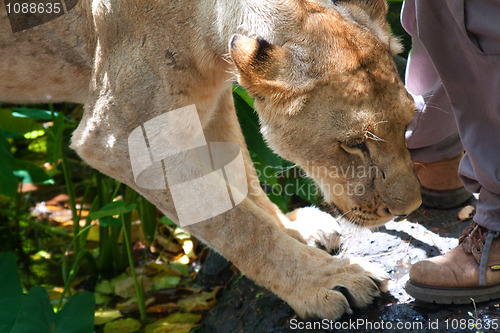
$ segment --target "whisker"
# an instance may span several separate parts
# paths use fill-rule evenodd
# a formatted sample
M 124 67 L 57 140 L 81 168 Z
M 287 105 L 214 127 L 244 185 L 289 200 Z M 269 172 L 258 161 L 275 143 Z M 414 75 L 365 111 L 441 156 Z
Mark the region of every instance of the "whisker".
M 365 136 L 368 140 L 369 139 L 376 141 L 386 142 L 387 141 L 377 136 L 371 132 L 369 131 L 365 131 Z

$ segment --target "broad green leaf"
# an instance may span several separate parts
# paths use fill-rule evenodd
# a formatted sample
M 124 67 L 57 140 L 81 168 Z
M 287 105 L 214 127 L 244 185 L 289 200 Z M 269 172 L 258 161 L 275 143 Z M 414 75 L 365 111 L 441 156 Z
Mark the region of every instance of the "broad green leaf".
M 49 297 L 47 291 L 42 287 L 36 286 L 31 289 L 29 293 L 24 297 L 14 324 L 10 332 L 11 333 L 26 333 L 30 332 L 45 333 L 50 333 L 54 332 L 56 317 L 49 302 Z
M 99 218 L 99 226 L 101 227 L 116 226 L 114 227 L 121 226 L 121 220 L 117 218 L 114 218 L 110 216 L 104 216 L 106 217 Z
M 265 164 L 255 153 L 251 153 L 253 163 L 256 171 L 259 178 L 260 182 L 266 184 L 266 193 L 270 200 L 278 206 L 283 212 L 287 213 L 287 204 L 283 197 L 280 193 L 275 193 L 272 189 L 280 184 L 278 184 L 277 174 L 280 169 Z
M 96 219 L 100 219 L 104 217 L 112 217 L 112 216 L 125 214 L 134 210 L 138 206 L 135 204 L 126 205 L 122 200 L 118 200 L 110 203 L 102 207 L 98 210 L 90 213 L 90 217 L 94 220 Z
M 253 110 L 254 108 L 254 100 L 248 93 L 244 88 L 236 84 L 234 84 L 233 87 L 233 92 L 238 94 Z
M 0 332 L 9 332 L 15 321 L 18 312 L 23 300 L 23 295 L 20 280 L 18 275 L 15 255 L 10 252 L 0 252 L 0 299 L 0 319 Z
M 255 111 L 248 101 L 248 96 L 244 90 L 240 89 L 233 90 L 233 96 L 239 122 L 243 132 L 248 148 L 258 155 L 267 165 L 274 166 L 282 166 L 282 159 L 270 150 L 264 140 L 260 132 L 260 125 Z
M 95 304 L 94 295 L 90 292 L 82 292 L 72 296 L 62 309 L 56 316 L 55 325 L 55 333 L 86 333 L 93 332 L 94 326 L 94 318 Z
M 296 193 L 299 197 L 308 202 L 312 204 L 317 206 L 318 204 L 317 196 L 316 191 L 316 187 L 314 183 L 310 178 L 305 177 L 301 177 L 297 179 L 298 183 L 297 184 L 298 188 L 296 189 Z

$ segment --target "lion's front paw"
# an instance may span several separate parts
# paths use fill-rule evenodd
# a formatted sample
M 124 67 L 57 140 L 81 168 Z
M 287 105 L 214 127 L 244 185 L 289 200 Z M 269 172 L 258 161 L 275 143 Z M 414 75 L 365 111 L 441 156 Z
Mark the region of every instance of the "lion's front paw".
M 304 288 L 291 299 L 287 300 L 300 317 L 317 317 L 330 319 L 334 320 L 340 317 L 345 313 L 352 313 L 352 308 L 362 308 L 372 303 L 374 298 L 380 295 L 381 291 L 385 291 L 387 286 L 386 274 L 369 264 L 367 269 L 358 261 L 354 263 L 347 259 L 345 259 L 349 264 L 338 267 L 335 260 L 331 267 L 337 271 L 333 274 L 328 274 L 328 267 L 324 267 L 312 276 L 308 276 L 313 280 L 309 286 Z
M 335 219 L 330 215 L 314 207 L 306 207 L 294 210 L 286 215 L 289 221 L 283 221 L 284 226 L 288 229 L 287 232 L 292 235 L 290 231 L 296 232 L 301 235 L 299 237 L 293 236 L 306 243 L 308 246 L 318 246 L 322 247 L 328 252 L 339 249 L 341 244 L 340 227 L 336 219 Z

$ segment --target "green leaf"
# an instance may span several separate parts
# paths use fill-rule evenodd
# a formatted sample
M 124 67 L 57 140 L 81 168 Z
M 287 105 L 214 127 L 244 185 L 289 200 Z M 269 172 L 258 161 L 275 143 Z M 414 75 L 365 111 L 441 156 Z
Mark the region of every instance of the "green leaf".
M 126 205 L 122 200 L 118 200 L 105 205 L 97 211 L 91 212 L 90 215 L 91 219 L 95 220 L 96 219 L 100 219 L 104 217 L 112 217 L 112 216 L 125 214 L 134 210 L 138 206 L 135 204 Z
M 233 87 L 233 92 L 238 94 L 253 110 L 254 108 L 254 100 L 248 93 L 244 88 L 236 84 Z
M 14 324 L 10 332 L 11 333 L 26 333 L 30 332 L 45 333 L 49 333 L 53 332 L 55 325 L 55 315 L 49 301 L 49 297 L 47 292 L 43 287 L 37 286 L 32 288 L 28 294 L 24 297 Z
M 12 115 L 12 110 L 0 108 L 0 112 L 1 126 L 5 132 L 7 137 L 12 138 L 23 138 L 25 134 L 33 131 L 44 130 L 43 125 L 35 119 L 25 118 L 19 118 Z
M 13 110 L 12 114 L 14 117 L 23 118 L 27 118 L 40 120 L 49 121 L 53 120 L 53 115 L 58 118 L 59 114 L 60 113 L 56 112 L 52 113 L 51 111 L 43 109 L 32 108 L 22 107 L 18 107 L 11 109 Z
M 107 323 L 104 327 L 104 333 L 129 333 L 138 331 L 141 327 L 141 323 L 137 320 L 133 318 L 127 318 L 125 319 L 120 319 Z
M 0 299 L 0 319 L 0 332 L 9 332 L 15 321 L 18 312 L 23 300 L 23 295 L 20 280 L 17 271 L 16 259 L 14 254 L 10 252 L 0 252 Z
M 19 184 L 19 180 L 17 178 L 14 174 L 14 166 L 15 160 L 10 151 L 10 145 L 6 138 L 2 129 L 0 129 L 0 190 L 0 194 L 2 194 L 11 197 L 15 197 L 17 193 L 17 189 Z
M 176 276 L 167 275 L 163 274 L 160 274 L 154 277 L 153 278 L 153 290 L 167 289 L 172 288 L 178 285 L 181 279 L 180 277 Z
M 146 239 L 150 244 L 153 242 L 155 234 L 157 224 L 157 220 L 156 216 L 157 210 L 156 206 L 155 206 L 146 199 L 144 197 L 140 197 L 139 202 L 138 211 L 139 215 L 142 225 L 143 232 Z
M 62 309 L 56 316 L 55 325 L 55 333 L 86 333 L 93 332 L 94 326 L 94 316 L 95 306 L 94 295 L 90 292 L 82 292 L 72 296 Z
M 171 314 L 163 320 L 166 322 L 173 323 L 189 323 L 194 324 L 198 323 L 201 319 L 203 317 L 199 314 L 187 313 L 176 312 Z
M 61 112 L 54 120 L 54 124 L 53 125 L 48 132 L 47 143 L 47 161 L 51 163 L 57 163 L 62 156 L 63 152 L 63 144 L 62 146 L 64 123 L 64 117 Z
M 189 275 L 189 266 L 185 264 L 177 263 L 173 263 L 168 265 L 169 266 L 179 271 L 182 275 L 187 276 Z
M 114 218 L 110 216 L 104 216 L 106 217 L 99 218 L 99 225 L 102 227 L 115 226 L 113 227 L 121 226 L 121 220 L 117 218 Z
M 177 225 L 170 219 L 166 216 L 162 216 L 160 219 L 160 223 L 162 223 L 168 226 L 175 227 L 177 227 Z
M 54 180 L 50 176 L 45 173 L 44 169 L 30 162 L 21 160 L 15 160 L 15 168 L 14 173 L 17 177 L 21 178 L 23 183 L 42 184 L 54 184 Z
M 239 122 L 243 132 L 248 148 L 258 155 L 261 160 L 268 165 L 273 166 L 282 166 L 282 159 L 277 155 L 272 152 L 265 142 L 260 132 L 260 127 L 257 115 L 253 107 L 253 102 L 251 105 L 251 99 L 243 89 L 238 88 L 233 91 L 233 96 Z
M 296 190 L 296 194 L 301 198 L 306 201 L 307 201 L 313 205 L 318 205 L 318 203 L 316 191 L 316 187 L 313 181 L 310 179 L 306 177 L 300 177 L 297 179 L 298 183 L 298 187 Z

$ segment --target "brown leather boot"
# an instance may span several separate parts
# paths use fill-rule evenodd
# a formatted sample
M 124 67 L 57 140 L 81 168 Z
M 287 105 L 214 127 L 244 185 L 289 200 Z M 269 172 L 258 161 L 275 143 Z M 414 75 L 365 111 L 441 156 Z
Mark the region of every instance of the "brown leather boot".
M 435 257 L 418 262 L 411 267 L 409 274 L 410 278 L 405 287 L 406 291 L 417 300 L 442 304 L 468 304 L 473 299 L 475 303 L 500 298 L 500 236 L 500 232 L 489 231 L 485 228 L 473 223 L 468 231 L 464 231 L 464 235 L 459 240 L 459 245 L 444 255 Z
M 424 205 L 431 208 L 444 209 L 452 208 L 461 205 L 473 195 L 465 189 L 458 175 L 458 167 L 463 154 L 461 154 L 453 158 L 432 162 L 414 161 L 414 165 L 417 176 L 421 184 L 422 200 Z

